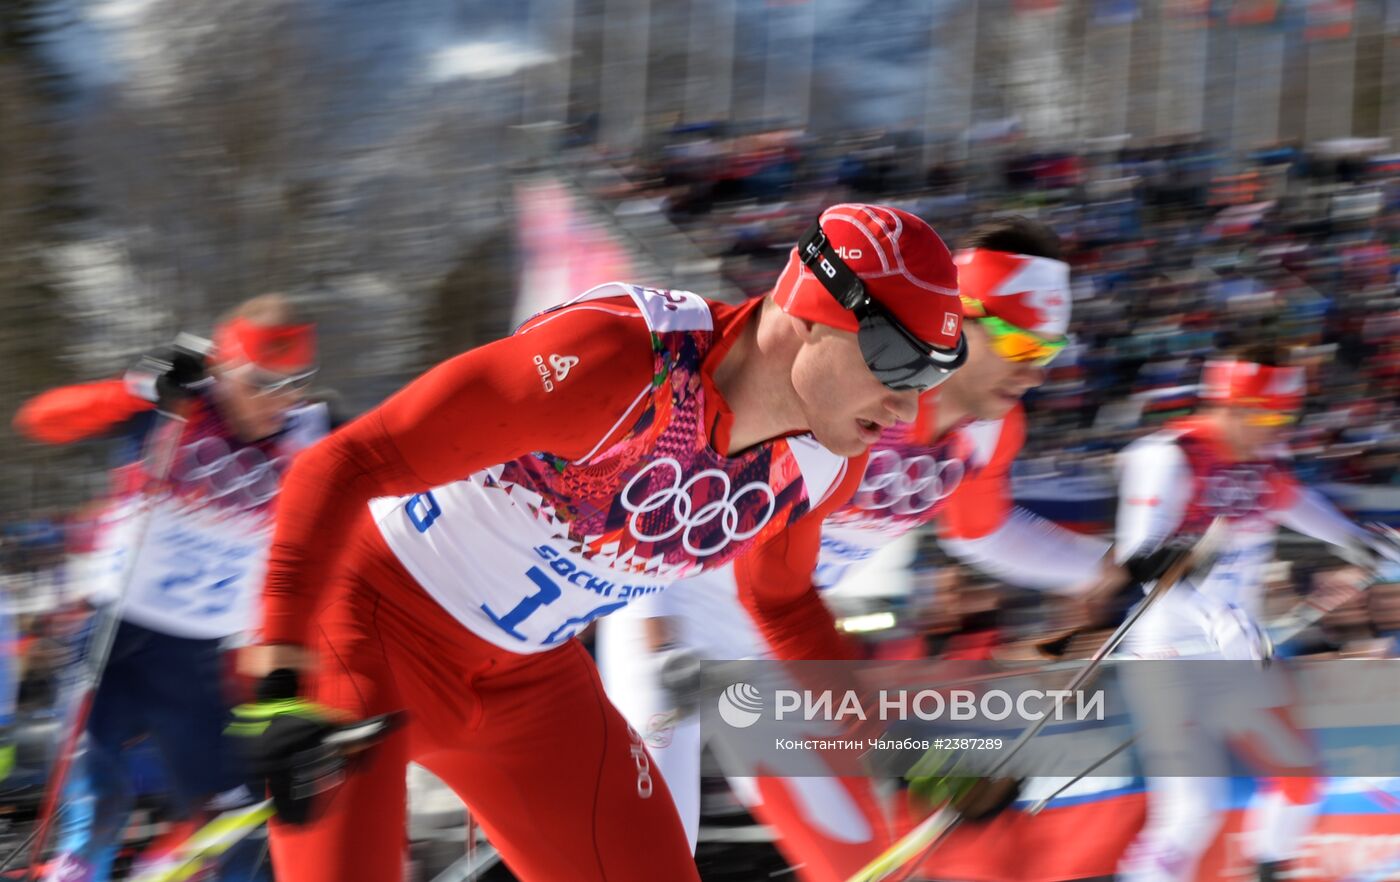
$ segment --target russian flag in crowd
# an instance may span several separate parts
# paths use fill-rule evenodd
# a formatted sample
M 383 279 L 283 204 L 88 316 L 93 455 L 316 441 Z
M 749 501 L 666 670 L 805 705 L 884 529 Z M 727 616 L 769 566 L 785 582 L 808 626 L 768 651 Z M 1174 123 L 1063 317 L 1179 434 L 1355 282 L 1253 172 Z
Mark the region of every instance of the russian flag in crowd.
M 1089 778 L 1074 784 L 1038 815 L 1027 814 L 1024 807 L 1061 785 L 1063 779 L 1034 780 L 1017 806 L 987 824 L 960 826 L 929 858 L 922 872 L 930 878 L 967 880 L 971 882 L 1055 882 L 1113 875 L 1120 857 L 1137 833 L 1147 811 L 1144 783 L 1140 778 Z M 1325 781 L 1321 814 L 1313 831 L 1303 840 L 1300 857 L 1292 864 L 1289 879 L 1309 882 L 1378 882 L 1400 876 L 1400 778 L 1330 778 Z M 1225 821 L 1197 872 L 1197 882 L 1237 882 L 1256 878 L 1248 853 L 1248 807 L 1254 791 L 1253 779 L 1239 778 L 1235 781 Z

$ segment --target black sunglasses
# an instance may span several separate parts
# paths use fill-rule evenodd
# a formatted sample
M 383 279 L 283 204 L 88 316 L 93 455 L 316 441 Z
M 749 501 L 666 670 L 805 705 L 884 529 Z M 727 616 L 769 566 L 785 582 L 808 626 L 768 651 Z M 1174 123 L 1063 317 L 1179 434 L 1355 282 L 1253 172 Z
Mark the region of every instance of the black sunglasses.
M 858 340 L 865 363 L 874 376 L 888 388 L 899 391 L 932 389 L 945 381 L 966 361 L 967 350 L 964 336 L 960 332 L 955 350 L 934 346 L 920 339 L 879 302 L 870 297 L 862 282 L 833 249 L 817 222 L 800 239 L 797 247 L 801 260 L 843 308 L 851 312 L 858 319 Z

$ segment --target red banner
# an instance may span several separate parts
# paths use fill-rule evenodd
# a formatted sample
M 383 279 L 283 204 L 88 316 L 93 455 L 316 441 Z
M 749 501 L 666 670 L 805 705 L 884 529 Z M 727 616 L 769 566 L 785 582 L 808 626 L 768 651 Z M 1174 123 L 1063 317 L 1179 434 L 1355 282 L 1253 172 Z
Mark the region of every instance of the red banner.
M 969 882 L 1051 882 L 1114 875 L 1118 859 L 1140 829 L 1145 813 L 1145 797 L 1140 793 L 1049 809 L 1034 817 L 1020 811 L 1008 811 L 986 824 L 960 826 L 931 854 L 921 871 L 928 878 L 965 880 Z
M 520 241 L 524 259 L 513 318 L 516 324 L 540 311 L 578 295 L 597 285 L 612 281 L 631 281 L 633 272 L 630 259 L 624 247 L 599 221 L 588 216 L 567 187 L 552 178 L 521 183 L 516 189 Z
M 1306 10 L 1305 39 L 1309 41 L 1347 38 L 1351 34 L 1354 11 L 1354 0 L 1309 0 Z
M 1277 17 L 1279 4 L 1278 0 L 1234 0 L 1230 10 L 1228 21 L 1232 25 L 1240 26 L 1269 24 L 1274 22 Z

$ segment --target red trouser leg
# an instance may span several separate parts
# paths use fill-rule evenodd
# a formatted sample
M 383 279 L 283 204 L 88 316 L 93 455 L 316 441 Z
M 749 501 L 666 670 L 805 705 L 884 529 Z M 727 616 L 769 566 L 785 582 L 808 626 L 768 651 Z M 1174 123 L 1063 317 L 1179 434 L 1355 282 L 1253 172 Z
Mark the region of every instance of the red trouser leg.
M 352 759 L 344 782 L 327 796 L 314 823 L 300 827 L 274 823 L 270 825 L 271 853 L 276 879 L 288 882 L 396 882 L 402 878 L 406 829 L 406 771 L 410 753 L 411 725 Z M 316 701 L 358 718 L 405 708 L 386 667 L 373 624 L 374 598 L 341 597 L 319 615 L 320 639 L 316 677 L 311 693 Z
M 399 709 L 408 711 L 408 726 L 366 756 L 328 803 L 326 814 L 306 830 L 273 829 L 274 864 L 279 882 L 392 882 L 401 878 L 406 762 L 411 759 L 429 767 L 464 799 L 521 882 L 642 882 L 699 880 L 680 819 L 648 754 L 604 695 L 593 661 L 576 641 L 544 654 L 520 655 L 501 650 L 467 632 L 393 564 L 378 556 L 354 571 L 374 583 L 354 582 L 319 617 L 324 637 L 316 698 L 358 716 Z
M 472 735 L 472 750 L 457 749 L 440 741 L 437 750 L 418 759 L 466 799 L 511 870 L 525 882 L 565 880 L 623 882 L 699 879 L 684 831 L 671 796 L 640 739 L 605 697 L 593 661 L 576 641 L 509 671 L 482 677 L 476 685 L 484 707 L 483 727 Z
M 891 842 L 887 826 L 871 781 L 853 778 L 792 778 L 760 777 L 753 779 L 763 802 L 753 807 L 753 814 L 777 833 L 777 847 L 789 862 L 798 868 L 796 876 L 803 882 L 843 882 L 880 854 Z

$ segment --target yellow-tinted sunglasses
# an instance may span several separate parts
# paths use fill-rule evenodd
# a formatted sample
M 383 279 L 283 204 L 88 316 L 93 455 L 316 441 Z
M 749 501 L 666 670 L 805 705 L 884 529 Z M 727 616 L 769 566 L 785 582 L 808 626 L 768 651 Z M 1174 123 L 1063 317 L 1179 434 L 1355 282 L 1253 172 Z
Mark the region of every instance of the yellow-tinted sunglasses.
M 975 319 L 980 327 L 986 331 L 993 352 L 1000 357 L 1015 363 L 1028 363 L 1038 367 L 1048 365 L 1068 344 L 1068 338 L 1050 340 L 1011 324 L 996 316 L 983 316 Z
M 1248 425 L 1256 427 L 1276 427 L 1289 425 L 1297 421 L 1297 414 L 1286 411 L 1271 411 L 1261 410 L 1249 413 L 1244 416 L 1244 422 Z

